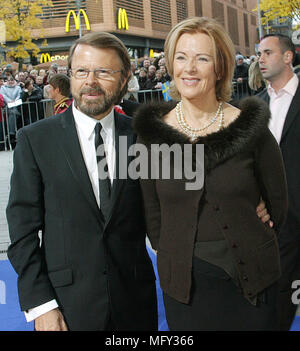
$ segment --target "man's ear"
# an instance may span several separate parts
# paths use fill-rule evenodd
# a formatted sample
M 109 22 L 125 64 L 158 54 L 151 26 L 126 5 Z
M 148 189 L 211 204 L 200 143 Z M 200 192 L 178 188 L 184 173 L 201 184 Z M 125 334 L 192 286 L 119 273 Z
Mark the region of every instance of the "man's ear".
M 289 51 L 289 50 L 285 52 L 284 55 L 284 62 L 288 64 L 292 64 L 293 60 L 293 55 L 292 51 Z

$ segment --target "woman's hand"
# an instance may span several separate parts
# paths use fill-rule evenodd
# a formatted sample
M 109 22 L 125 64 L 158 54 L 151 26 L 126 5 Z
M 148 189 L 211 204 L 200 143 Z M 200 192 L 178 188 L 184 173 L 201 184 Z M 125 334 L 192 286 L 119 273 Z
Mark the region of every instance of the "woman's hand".
M 271 229 L 273 227 L 274 223 L 270 220 L 270 216 L 266 208 L 265 202 L 262 199 L 256 209 L 256 213 L 263 223 L 268 223 Z

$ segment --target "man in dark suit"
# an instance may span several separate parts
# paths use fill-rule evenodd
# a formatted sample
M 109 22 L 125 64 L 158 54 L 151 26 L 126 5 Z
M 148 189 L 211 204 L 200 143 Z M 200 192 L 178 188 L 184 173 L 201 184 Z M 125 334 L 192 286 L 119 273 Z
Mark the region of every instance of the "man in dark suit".
M 290 38 L 280 34 L 265 36 L 260 42 L 258 55 L 260 68 L 263 76 L 269 83 L 267 88 L 258 95 L 268 103 L 272 114 L 269 127 L 280 145 L 284 161 L 288 186 L 289 206 L 288 214 L 285 224 L 282 228 L 279 238 L 279 242 L 281 255 L 282 275 L 280 282 L 280 288 L 279 307 L 281 330 L 289 330 L 294 318 L 297 305 L 293 304 L 291 297 L 292 293 L 292 282 L 300 279 L 300 142 L 300 90 L 299 77 L 293 73 L 292 66 L 293 59 L 295 55 L 295 48 Z
M 7 216 L 11 240 L 8 256 L 18 275 L 18 287 L 21 309 L 25 312 L 27 320 L 35 320 L 35 330 L 157 330 L 157 309 L 154 271 L 145 246 L 145 225 L 139 181 L 118 176 L 120 162 L 130 163 L 131 159 L 126 154 L 126 149 L 119 155 L 119 137 L 126 138 L 128 149 L 136 140 L 131 127 L 131 119 L 114 111 L 113 106 L 119 103 L 127 88 L 127 82 L 130 75 L 130 60 L 126 48 L 120 40 L 108 33 L 92 33 L 78 39 L 70 50 L 69 65 L 71 72 L 71 87 L 74 103 L 65 112 L 21 129 L 19 133 L 14 158 L 14 168 L 11 180 L 11 189 L 7 211 Z M 105 146 L 105 153 L 98 151 Z M 41 241 L 38 235 L 41 230 Z M 106 164 L 106 168 L 99 165 Z

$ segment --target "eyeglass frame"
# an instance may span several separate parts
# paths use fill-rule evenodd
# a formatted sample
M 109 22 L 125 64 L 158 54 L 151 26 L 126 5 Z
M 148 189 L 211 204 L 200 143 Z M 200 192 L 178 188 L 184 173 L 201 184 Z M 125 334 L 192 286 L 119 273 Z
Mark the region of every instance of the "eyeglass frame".
M 115 70 L 103 68 L 99 68 L 92 70 L 90 70 L 82 68 L 79 68 L 76 70 L 69 69 L 70 75 L 76 79 L 84 79 L 88 78 L 90 72 L 93 72 L 95 78 L 100 79 L 106 79 L 103 77 L 97 77 L 96 72 L 101 71 L 105 71 L 108 76 L 107 78 L 112 77 L 113 74 L 120 72 L 122 72 L 122 70 Z M 80 69 L 86 73 L 86 76 L 84 77 L 79 77 L 79 78 L 75 76 L 76 74 Z

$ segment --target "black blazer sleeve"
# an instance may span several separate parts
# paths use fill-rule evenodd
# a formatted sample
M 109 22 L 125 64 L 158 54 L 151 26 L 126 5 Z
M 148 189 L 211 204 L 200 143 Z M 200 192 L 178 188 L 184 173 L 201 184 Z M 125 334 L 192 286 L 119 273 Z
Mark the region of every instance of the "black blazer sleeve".
M 140 179 L 140 182 L 142 191 L 146 221 L 147 235 L 149 238 L 151 245 L 154 250 L 157 250 L 160 236 L 161 222 L 161 214 L 159 198 L 157 192 L 156 187 L 156 183 L 155 179 L 150 179 L 150 176 L 149 179 Z M 150 173 L 151 165 L 149 160 L 148 169 Z M 140 141 L 139 136 L 137 139 L 137 143 L 141 142 Z
M 283 224 L 287 213 L 288 204 L 287 185 L 283 161 L 280 149 L 275 139 L 267 127 L 265 132 L 260 139 L 256 149 L 255 160 L 255 167 L 256 175 L 258 178 L 263 199 L 266 203 L 268 211 L 274 224 L 274 228 L 278 235 L 280 228 Z
M 44 222 L 43 193 L 43 185 L 41 175 L 25 129 L 19 131 L 17 138 L 18 142 L 14 154 L 14 167 L 11 179 L 11 188 L 9 200 L 6 212 L 8 221 L 11 244 L 8 250 L 8 257 L 11 263 L 18 275 L 18 286 L 21 309 L 26 310 L 40 305 L 55 298 L 53 289 L 48 277 L 45 261 L 41 252 L 40 241 L 38 235 L 39 230 L 43 230 Z

